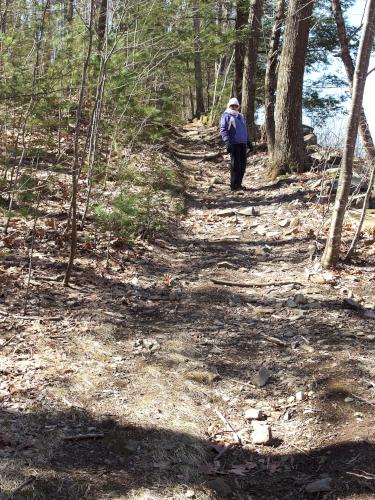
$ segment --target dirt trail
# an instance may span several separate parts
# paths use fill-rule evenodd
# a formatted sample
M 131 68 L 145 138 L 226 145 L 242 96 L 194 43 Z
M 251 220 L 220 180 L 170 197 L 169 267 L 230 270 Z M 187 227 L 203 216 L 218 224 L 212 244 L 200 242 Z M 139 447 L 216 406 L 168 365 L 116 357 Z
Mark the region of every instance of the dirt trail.
M 248 191 L 232 194 L 228 189 L 228 163 L 220 157 L 205 162 L 198 158 L 202 150 L 213 153 L 215 131 L 188 125 L 177 137 L 175 148 L 198 156 L 196 160 L 179 158 L 186 185 L 187 209 L 173 236 L 142 246 L 133 265 L 99 275 L 89 261 L 80 261 L 80 277 L 69 291 L 49 282 L 36 282 L 34 292 L 50 312 L 44 319 L 26 320 L 3 316 L 5 330 L 17 320 L 22 335 L 19 345 L 5 344 L 1 350 L 2 373 L 13 381 L 5 387 L 1 414 L 0 445 L 3 498 L 29 479 L 15 498 L 79 499 L 84 498 L 148 499 L 217 498 L 257 499 L 350 498 L 373 498 L 375 488 L 374 441 L 375 376 L 373 319 L 363 317 L 363 311 L 346 309 L 343 300 L 349 296 L 361 297 L 367 310 L 374 306 L 374 261 L 334 274 L 320 272 L 309 256 L 320 224 L 316 173 L 269 183 L 265 178 L 264 153 L 251 157 L 245 181 Z M 265 446 L 252 444 L 252 424 L 243 417 L 248 408 L 263 410 L 264 422 L 272 428 L 272 442 Z M 321 478 L 330 491 L 309 493 L 305 486 Z M 257 373 L 263 367 L 271 374 L 263 388 L 257 385 Z

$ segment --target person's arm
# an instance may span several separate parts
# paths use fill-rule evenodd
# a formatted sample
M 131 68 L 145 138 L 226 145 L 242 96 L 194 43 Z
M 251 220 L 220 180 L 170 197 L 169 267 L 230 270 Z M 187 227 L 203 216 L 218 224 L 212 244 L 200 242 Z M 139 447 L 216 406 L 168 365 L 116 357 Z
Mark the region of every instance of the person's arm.
M 221 136 L 224 142 L 225 143 L 229 143 L 229 137 L 228 122 L 227 118 L 225 114 L 224 113 L 221 117 L 220 126 L 220 130 Z
M 229 131 L 228 120 L 225 114 L 223 114 L 221 118 L 220 127 L 220 133 L 226 147 L 227 152 L 230 153 L 231 151 L 231 145 L 229 139 Z

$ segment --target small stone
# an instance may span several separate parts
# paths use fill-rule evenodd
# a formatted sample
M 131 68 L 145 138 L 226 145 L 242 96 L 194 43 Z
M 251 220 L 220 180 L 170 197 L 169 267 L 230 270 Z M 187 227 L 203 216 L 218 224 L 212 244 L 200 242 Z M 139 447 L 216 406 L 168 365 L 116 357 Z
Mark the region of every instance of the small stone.
M 302 401 L 306 399 L 306 394 L 302 391 L 298 391 L 295 396 L 296 401 Z
M 332 479 L 328 477 L 318 480 L 317 480 L 306 485 L 305 490 L 309 493 L 314 493 L 327 491 L 331 491 L 331 485 Z
M 307 299 L 306 298 L 302 293 L 299 293 L 295 295 L 293 299 L 294 303 L 298 305 L 302 305 L 307 303 Z
M 256 444 L 267 445 L 271 444 L 272 438 L 272 436 L 271 427 L 267 425 L 257 425 L 254 430 L 251 436 L 251 437 L 253 444 Z
M 313 353 L 314 352 L 314 348 L 311 345 L 307 344 L 301 344 L 300 347 L 304 350 L 310 353 Z
M 242 209 L 238 210 L 238 214 L 244 216 L 255 216 L 259 215 L 259 211 L 258 211 L 253 207 L 249 207 Z
M 279 225 L 281 227 L 288 227 L 290 225 L 290 221 L 289 219 L 285 219 L 281 221 L 280 220 Z
M 344 402 L 349 403 L 354 401 L 354 398 L 348 397 L 347 396 L 344 400 Z
M 294 217 L 290 222 L 290 227 L 294 228 L 295 227 L 299 226 L 300 224 L 300 219 L 298 217 Z
M 234 264 L 230 262 L 226 261 L 221 261 L 223 262 L 219 262 L 217 265 L 218 268 L 233 269 L 235 269 L 237 266 Z
M 255 378 L 255 383 L 258 387 L 262 387 L 266 385 L 270 377 L 270 373 L 268 369 L 264 367 L 261 367 Z
M 290 298 L 286 301 L 285 306 L 290 308 L 294 308 L 298 305 L 294 302 L 294 300 Z
M 232 490 L 230 486 L 222 479 L 220 478 L 216 478 L 216 479 L 209 481 L 207 484 L 208 487 L 213 490 L 218 494 L 220 498 L 224 498 L 228 497 L 232 495 Z
M 295 400 L 295 396 L 291 396 L 287 398 L 287 403 L 290 404 L 294 402 Z
M 262 249 L 264 248 L 257 247 L 255 250 L 255 255 L 258 256 L 265 256 L 266 254 L 266 252 Z
M 185 494 L 186 498 L 192 498 L 192 499 L 196 498 L 195 492 L 192 490 L 187 490 Z
M 263 413 L 261 410 L 255 409 L 249 409 L 245 411 L 245 419 L 250 420 L 259 420 L 263 418 Z

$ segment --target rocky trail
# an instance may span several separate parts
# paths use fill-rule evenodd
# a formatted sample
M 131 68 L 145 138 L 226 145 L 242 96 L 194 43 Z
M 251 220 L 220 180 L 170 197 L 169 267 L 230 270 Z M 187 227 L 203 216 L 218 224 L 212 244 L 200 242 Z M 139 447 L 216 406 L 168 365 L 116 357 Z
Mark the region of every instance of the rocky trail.
M 317 256 L 323 232 L 322 173 L 317 171 L 272 182 L 266 179 L 264 152 L 250 156 L 245 183 L 248 190 L 232 194 L 229 189 L 227 159 L 217 152 L 216 131 L 191 124 L 177 131 L 169 148 L 183 175 L 186 192 L 186 212 L 172 233 L 149 244 L 140 242 L 124 266 L 114 262 L 109 270 L 98 269 L 87 259 L 81 259 L 71 289 L 48 278 L 48 265 L 39 253 L 41 274 L 32 278 L 33 311 L 23 317 L 16 296 L 25 284 L 17 273 L 17 254 L 2 260 L 3 292 L 0 315 L 3 334 L 0 346 L 1 375 L 0 450 L 1 498 L 74 499 L 203 499 L 223 498 L 246 499 L 369 499 L 375 496 L 374 431 L 375 417 L 374 246 L 370 237 L 361 242 L 367 254 L 366 265 L 359 260 L 333 273 L 320 270 Z

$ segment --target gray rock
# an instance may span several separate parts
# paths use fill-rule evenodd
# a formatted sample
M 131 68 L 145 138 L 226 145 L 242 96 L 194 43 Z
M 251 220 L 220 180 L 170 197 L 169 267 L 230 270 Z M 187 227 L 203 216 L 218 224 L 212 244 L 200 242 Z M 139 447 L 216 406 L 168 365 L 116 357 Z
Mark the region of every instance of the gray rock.
M 252 443 L 255 444 L 266 445 L 270 445 L 272 441 L 272 434 L 271 427 L 268 425 L 258 423 L 260 422 L 255 422 L 259 425 L 256 425 L 251 435 Z
M 331 491 L 331 485 L 332 479 L 328 477 L 318 480 L 317 480 L 306 485 L 305 490 L 309 493 L 314 493 Z
M 302 293 L 299 293 L 295 295 L 293 299 L 294 303 L 298 305 L 302 305 L 307 303 L 307 299 L 306 298 Z
M 296 401 L 304 401 L 306 399 L 306 395 L 305 392 L 301 391 L 298 391 L 295 396 Z
M 304 135 L 304 141 L 306 145 L 317 145 L 317 136 L 313 133 L 309 133 L 311 134 Z
M 232 489 L 224 480 L 220 478 L 216 478 L 216 479 L 209 481 L 207 484 L 208 487 L 213 490 L 218 494 L 220 498 L 226 498 L 232 495 Z
M 303 136 L 308 135 L 314 132 L 314 128 L 310 126 L 308 126 L 304 124 L 302 126 Z
M 259 215 L 259 211 L 254 208 L 256 207 L 249 207 L 242 209 L 238 210 L 238 215 L 247 216 L 257 216 Z
M 250 408 L 252 409 L 247 409 L 245 412 L 245 419 L 250 420 L 259 420 L 263 418 L 263 413 L 261 410 Z
M 256 374 L 254 382 L 258 387 L 262 387 L 266 385 L 270 377 L 270 373 L 268 369 L 264 367 L 261 367 L 258 373 Z
M 221 261 L 223 262 L 219 262 L 217 265 L 218 268 L 233 269 L 235 269 L 237 266 L 234 264 L 230 262 L 226 261 Z
M 294 308 L 298 305 L 294 302 L 294 300 L 290 298 L 286 301 L 285 306 L 290 308 Z

